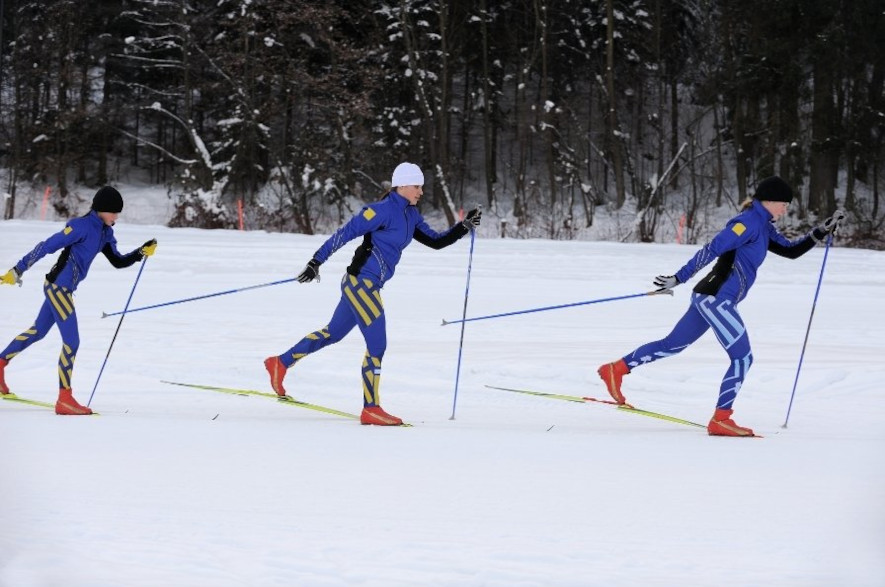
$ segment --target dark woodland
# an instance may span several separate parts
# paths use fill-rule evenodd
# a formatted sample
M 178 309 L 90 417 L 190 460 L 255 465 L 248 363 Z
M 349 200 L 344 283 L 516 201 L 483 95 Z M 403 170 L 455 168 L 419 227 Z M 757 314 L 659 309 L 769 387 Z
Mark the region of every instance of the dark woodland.
M 426 207 L 453 221 L 461 208 L 477 202 L 499 220 L 506 237 L 578 238 L 595 221 L 598 209 L 632 211 L 636 226 L 625 239 L 657 241 L 668 208 L 678 206 L 690 229 L 706 209 L 738 206 L 760 179 L 777 173 L 798 189 L 795 218 L 808 224 L 842 207 L 850 213 L 851 243 L 862 247 L 881 240 L 885 115 L 885 16 L 881 0 L 404 0 L 396 2 L 357 0 L 0 0 L 0 189 L 7 194 L 3 218 L 14 218 L 17 194 L 44 185 L 52 186 L 52 206 L 60 215 L 76 211 L 75 189 L 136 180 L 166 188 L 176 208 L 170 226 L 235 227 L 237 201 L 249 210 L 249 228 L 312 233 L 333 227 L 353 213 L 352 201 L 377 199 L 397 162 L 414 160 L 426 171 Z

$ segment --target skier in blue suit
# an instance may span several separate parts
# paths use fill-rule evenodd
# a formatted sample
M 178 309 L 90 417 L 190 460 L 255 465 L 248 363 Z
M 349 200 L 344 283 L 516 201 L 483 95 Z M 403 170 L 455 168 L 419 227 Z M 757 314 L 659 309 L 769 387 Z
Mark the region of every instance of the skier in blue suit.
M 724 229 L 702 248 L 674 275 L 660 275 L 653 282 L 664 291 L 686 282 L 715 259 L 716 263 L 711 272 L 694 287 L 689 308 L 666 337 L 641 346 L 617 361 L 603 365 L 597 370 L 612 397 L 620 404 L 626 403 L 621 387 L 622 378 L 635 368 L 681 352 L 711 328 L 730 359 L 729 367 L 721 383 L 715 412 L 708 425 L 708 434 L 720 436 L 754 436 L 752 429 L 739 426 L 731 419 L 733 403 L 753 361 L 748 333 L 736 306 L 746 297 L 756 278 L 757 271 L 769 251 L 792 260 L 806 253 L 833 231 L 844 216 L 841 210 L 798 240 L 790 241 L 779 232 L 773 224 L 784 214 L 793 198 L 792 188 L 783 180 L 775 176 L 761 181 L 754 195 L 743 204 L 741 213 L 729 221 Z
M 91 409 L 78 403 L 72 396 L 71 382 L 74 364 L 80 340 L 73 295 L 78 286 L 86 277 L 92 262 L 102 252 L 115 268 L 125 268 L 154 253 L 157 243 L 152 239 L 137 249 L 125 255 L 119 253 L 113 227 L 123 207 L 123 199 L 117 190 L 108 185 L 98 190 L 94 196 L 90 210 L 86 215 L 68 221 L 64 229 L 38 244 L 6 273 L 0 277 L 0 284 L 21 285 L 21 275 L 45 256 L 64 249 L 57 261 L 46 277 L 43 288 L 45 300 L 33 325 L 14 339 L 0 354 L 0 394 L 9 394 L 9 389 L 4 380 L 4 368 L 15 356 L 45 336 L 53 325 L 57 325 L 62 338 L 62 349 L 58 363 L 59 395 L 55 407 L 56 413 L 62 415 L 87 415 L 92 413 Z
M 363 238 L 341 283 L 341 298 L 327 326 L 309 334 L 281 355 L 269 357 L 264 362 L 270 377 L 271 386 L 278 395 L 286 396 L 283 381 L 287 369 L 306 356 L 341 340 L 357 325 L 368 345 L 361 367 L 364 406 L 360 418 L 361 424 L 400 425 L 402 420 L 385 412 L 380 405 L 379 391 L 382 359 L 386 348 L 386 322 L 380 289 L 392 278 L 405 248 L 414 240 L 434 249 L 441 249 L 454 243 L 480 224 L 482 210 L 472 209 L 463 220 L 441 233 L 434 231 L 426 222 L 416 207 L 423 193 L 424 175 L 417 165 L 405 162 L 397 166 L 393 173 L 390 192 L 380 201 L 366 206 L 324 242 L 298 277 L 298 281 L 304 283 L 319 279 L 319 266 L 348 242 L 359 237 Z

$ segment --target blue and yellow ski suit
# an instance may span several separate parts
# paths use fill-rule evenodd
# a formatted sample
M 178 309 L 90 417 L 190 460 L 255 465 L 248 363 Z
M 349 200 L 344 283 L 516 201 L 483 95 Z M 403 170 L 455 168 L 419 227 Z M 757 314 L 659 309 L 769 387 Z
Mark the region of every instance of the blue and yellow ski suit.
M 363 235 L 363 242 L 358 248 L 341 284 L 341 298 L 327 326 L 307 335 L 279 358 L 286 368 L 308 355 L 343 339 L 357 325 L 366 341 L 367 349 L 362 363 L 363 399 L 366 407 L 379 405 L 379 395 L 381 364 L 386 347 L 386 321 L 380 290 L 392 277 L 406 247 L 414 240 L 435 249 L 440 249 L 452 244 L 470 231 L 460 222 L 440 234 L 427 224 L 417 208 L 393 190 L 380 201 L 363 207 L 360 212 L 327 239 L 314 255 L 314 259 L 322 263 L 347 243 Z
M 38 244 L 14 266 L 21 275 L 45 256 L 63 249 L 57 261 L 46 277 L 43 288 L 45 300 L 33 325 L 14 339 L 0 354 L 0 358 L 9 360 L 45 336 L 54 324 L 58 326 L 63 342 L 58 365 L 59 387 L 70 389 L 73 367 L 80 341 L 73 295 L 78 286 L 86 277 L 92 262 L 99 253 L 103 253 L 115 268 L 128 267 L 142 259 L 140 248 L 122 256 L 117 249 L 117 243 L 112 227 L 106 225 L 94 210 L 85 215 L 68 221 L 64 229 Z
M 753 361 L 748 333 L 737 308 L 738 303 L 744 299 L 755 281 L 758 270 L 769 251 L 783 257 L 795 259 L 812 249 L 824 236 L 815 229 L 803 237 L 791 242 L 779 232 L 772 222 L 772 216 L 759 201 L 754 199 L 749 207 L 728 222 L 725 228 L 695 254 L 675 275 L 680 283 L 684 283 L 715 259 L 718 260 L 711 272 L 694 287 L 689 308 L 665 338 L 641 346 L 622 358 L 631 369 L 681 352 L 711 328 L 730 358 L 730 365 L 720 385 L 717 408 L 730 409 Z

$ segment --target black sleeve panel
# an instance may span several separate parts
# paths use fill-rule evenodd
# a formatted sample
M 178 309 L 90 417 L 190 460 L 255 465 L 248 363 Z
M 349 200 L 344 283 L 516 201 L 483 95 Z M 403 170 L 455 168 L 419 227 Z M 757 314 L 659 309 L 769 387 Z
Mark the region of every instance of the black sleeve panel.
M 439 238 L 434 238 L 416 229 L 412 237 L 420 243 L 433 249 L 438 250 L 449 246 L 457 241 L 468 233 L 469 229 L 459 222 L 449 231 Z
M 733 268 L 735 257 L 735 250 L 730 250 L 720 256 L 717 260 L 713 268 L 693 289 L 694 292 L 707 295 L 716 295 L 721 287 L 728 278 Z
M 779 256 L 791 259 L 795 259 L 803 255 L 816 246 L 816 240 L 808 236 L 790 248 L 771 240 L 768 245 L 768 250 L 773 253 Z
M 362 243 L 357 247 L 351 263 L 346 270 L 349 275 L 357 276 L 364 265 L 372 253 L 373 247 L 371 232 L 364 234 Z
M 63 249 L 61 254 L 49 273 L 46 274 L 46 279 L 51 283 L 55 283 L 55 280 L 67 264 L 70 256 L 70 246 Z
M 116 268 L 126 268 L 136 263 L 142 259 L 143 255 L 141 254 L 140 249 L 138 249 L 124 256 L 117 256 L 109 243 L 103 247 L 102 252 L 112 265 Z

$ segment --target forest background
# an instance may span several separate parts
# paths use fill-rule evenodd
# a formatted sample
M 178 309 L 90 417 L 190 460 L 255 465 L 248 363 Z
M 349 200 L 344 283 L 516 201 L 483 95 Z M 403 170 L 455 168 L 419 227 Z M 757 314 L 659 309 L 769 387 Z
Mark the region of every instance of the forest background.
M 607 238 L 628 241 L 699 240 L 713 216 L 733 212 L 761 178 L 777 173 L 798 189 L 799 198 L 786 225 L 799 232 L 841 207 L 850 213 L 841 243 L 883 249 L 882 164 L 885 157 L 885 15 L 880 0 L 407 0 L 392 2 L 359 0 L 0 0 L 0 174 L 3 218 L 12 218 L 44 194 L 54 213 L 63 217 L 82 212 L 96 186 L 138 183 L 168 190 L 171 226 L 231 227 L 313 233 L 333 230 L 361 204 L 382 195 L 394 164 L 413 160 L 426 171 L 424 211 L 452 221 L 466 205 L 483 204 L 487 211 L 483 229 L 502 236 L 564 239 Z M 602 235 L 590 230 L 600 211 L 621 218 Z

